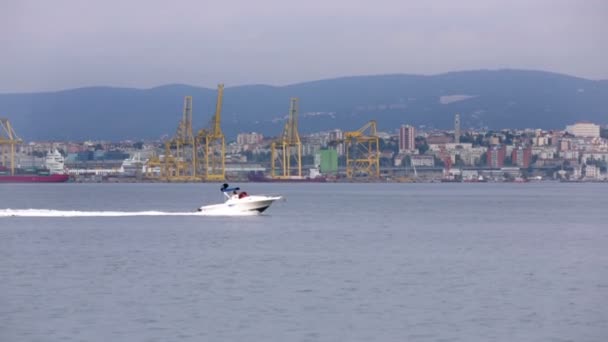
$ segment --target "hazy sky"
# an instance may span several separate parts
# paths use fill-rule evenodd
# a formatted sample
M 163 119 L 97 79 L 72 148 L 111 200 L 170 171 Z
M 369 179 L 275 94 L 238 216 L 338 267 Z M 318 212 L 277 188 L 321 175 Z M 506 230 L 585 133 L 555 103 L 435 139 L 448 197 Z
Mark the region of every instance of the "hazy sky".
M 511 68 L 539 69 L 595 79 L 608 79 L 608 0 L 445 0 L 441 1 L 389 0 L 362 1 L 358 0 L 274 0 L 224 1 L 190 0 L 186 1 L 124 0 L 0 0 L 0 92 L 15 92 L 62 89 L 94 85 L 108 85 L 146 88 L 171 83 L 213 86 L 220 81 L 230 85 L 258 83 L 278 85 L 338 76 L 391 73 L 433 74 L 457 70 Z

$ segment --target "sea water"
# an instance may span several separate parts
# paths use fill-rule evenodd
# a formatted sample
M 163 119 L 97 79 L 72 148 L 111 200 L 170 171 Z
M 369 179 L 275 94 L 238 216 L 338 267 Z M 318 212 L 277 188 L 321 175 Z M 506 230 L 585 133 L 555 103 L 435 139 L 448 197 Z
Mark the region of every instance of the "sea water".
M 607 341 L 608 333 L 608 185 L 604 184 L 241 184 L 249 194 L 278 194 L 286 199 L 273 204 L 263 215 L 247 217 L 204 217 L 191 214 L 200 206 L 223 201 L 218 184 L 0 184 L 0 341 Z

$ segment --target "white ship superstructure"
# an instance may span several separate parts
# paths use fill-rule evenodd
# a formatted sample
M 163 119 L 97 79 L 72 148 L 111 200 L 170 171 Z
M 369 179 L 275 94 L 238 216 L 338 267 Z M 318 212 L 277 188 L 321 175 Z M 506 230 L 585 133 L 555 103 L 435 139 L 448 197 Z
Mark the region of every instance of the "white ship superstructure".
M 44 166 L 48 169 L 50 174 L 65 174 L 64 158 L 58 150 L 54 149 L 52 152 L 48 152 L 44 162 Z

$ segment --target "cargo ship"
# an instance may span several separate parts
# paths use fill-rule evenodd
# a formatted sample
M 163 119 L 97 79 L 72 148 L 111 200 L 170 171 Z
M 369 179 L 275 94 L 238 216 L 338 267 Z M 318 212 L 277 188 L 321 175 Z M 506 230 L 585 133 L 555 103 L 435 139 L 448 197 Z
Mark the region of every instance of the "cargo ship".
M 44 167 L 40 168 L 33 167 L 31 168 L 15 168 L 14 173 L 8 168 L 0 165 L 0 183 L 59 183 L 69 181 L 69 175 L 65 172 L 64 165 L 64 157 L 56 150 L 52 151 L 47 154 Z
M 301 183 L 310 183 L 308 182 L 316 183 L 322 183 L 327 182 L 327 178 L 318 173 L 318 169 L 310 169 L 310 176 L 304 177 L 293 176 L 286 178 L 273 178 L 266 176 L 263 172 L 259 172 L 253 171 L 248 173 L 248 180 L 251 182 L 278 182 Z
M 16 173 L 14 175 L 10 175 L 10 170 L 7 174 L 3 174 L 3 170 L 0 170 L 0 183 L 59 183 L 68 181 L 69 176 L 64 174 L 45 174 L 45 170 L 40 170 L 35 173 L 17 173 L 20 171 L 15 169 Z

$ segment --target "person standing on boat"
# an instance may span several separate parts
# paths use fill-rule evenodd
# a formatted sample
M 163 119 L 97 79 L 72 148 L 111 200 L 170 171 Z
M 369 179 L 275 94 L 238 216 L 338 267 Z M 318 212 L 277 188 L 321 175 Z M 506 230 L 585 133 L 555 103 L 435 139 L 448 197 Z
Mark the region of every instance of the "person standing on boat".
M 224 183 L 220 190 L 224 193 L 227 193 L 232 191 L 232 195 L 229 197 L 233 199 L 238 199 L 240 194 L 239 194 L 238 190 L 240 190 L 240 188 L 238 187 L 233 188 L 229 188 L 229 185 L 226 183 Z

